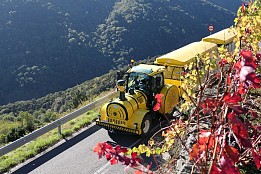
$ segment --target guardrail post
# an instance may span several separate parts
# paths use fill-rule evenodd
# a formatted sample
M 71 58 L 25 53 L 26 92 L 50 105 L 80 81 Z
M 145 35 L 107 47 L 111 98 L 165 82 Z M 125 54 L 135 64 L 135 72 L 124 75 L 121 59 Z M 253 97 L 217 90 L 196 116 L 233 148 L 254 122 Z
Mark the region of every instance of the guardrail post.
M 62 134 L 61 129 L 61 125 L 59 125 L 58 128 L 58 132 L 61 136 Z

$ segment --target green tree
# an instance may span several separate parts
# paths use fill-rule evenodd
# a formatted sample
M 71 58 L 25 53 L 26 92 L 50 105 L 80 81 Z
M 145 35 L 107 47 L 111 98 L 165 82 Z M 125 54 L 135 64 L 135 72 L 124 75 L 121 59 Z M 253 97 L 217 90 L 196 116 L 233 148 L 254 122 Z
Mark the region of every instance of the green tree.
M 6 135 L 2 134 L 0 136 L 0 144 L 6 143 Z
M 35 117 L 33 116 L 28 112 L 21 112 L 19 113 L 19 117 L 20 117 L 22 121 L 22 125 L 26 130 L 30 131 L 30 132 L 34 130 L 35 126 L 34 123 Z
M 8 114 L 4 116 L 3 119 L 5 121 L 14 122 L 15 121 L 15 117 L 11 114 Z

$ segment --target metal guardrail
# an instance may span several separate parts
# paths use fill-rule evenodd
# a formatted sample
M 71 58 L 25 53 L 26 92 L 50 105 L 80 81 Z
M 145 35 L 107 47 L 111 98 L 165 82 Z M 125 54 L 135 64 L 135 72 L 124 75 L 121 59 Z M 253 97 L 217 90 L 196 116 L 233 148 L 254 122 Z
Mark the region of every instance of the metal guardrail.
M 114 91 L 95 101 L 63 117 L 41 128 L 36 130 L 29 134 L 5 146 L 0 148 L 0 157 L 14 150 L 31 141 L 48 132 L 56 128 L 58 128 L 58 130 L 61 134 L 61 125 L 62 125 L 75 118 L 79 116 L 92 109 L 93 109 L 102 104 L 106 102 L 105 101 L 116 96 L 118 93 L 117 91 Z

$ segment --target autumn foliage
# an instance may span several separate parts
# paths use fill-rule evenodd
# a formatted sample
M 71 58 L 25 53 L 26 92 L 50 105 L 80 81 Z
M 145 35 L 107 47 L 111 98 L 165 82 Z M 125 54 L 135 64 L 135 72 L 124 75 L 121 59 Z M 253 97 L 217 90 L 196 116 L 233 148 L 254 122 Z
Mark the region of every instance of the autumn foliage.
M 235 20 L 235 26 L 232 28 L 237 31 L 237 36 L 234 41 L 235 45 L 235 49 L 232 53 L 228 51 L 226 47 L 220 47 L 218 57 L 215 55 L 198 55 L 195 62 L 187 67 L 188 71 L 184 76 L 182 86 L 184 90 L 183 98 L 186 100 L 181 107 L 182 111 L 189 113 L 188 121 L 181 120 L 173 122 L 162 132 L 164 139 L 160 147 L 155 147 L 155 142 L 151 139 L 148 147 L 143 146 L 132 151 L 131 157 L 126 157 L 122 154 L 127 154 L 127 149 L 118 146 L 114 147 L 105 143 L 98 144 L 94 151 L 98 153 L 99 157 L 104 156 L 113 163 L 120 161 L 127 165 L 135 166 L 142 161 L 136 156 L 142 153 L 158 154 L 163 153 L 171 149 L 175 142 L 180 141 L 181 146 L 186 149 L 189 155 L 189 160 L 194 163 L 195 168 L 199 173 L 224 174 L 239 174 L 241 166 L 255 166 L 257 170 L 261 170 L 261 141 L 260 110 L 256 107 L 255 99 L 250 92 L 261 87 L 260 80 L 260 64 L 261 56 L 259 47 L 261 22 L 260 2 L 255 0 L 255 3 L 243 4 L 238 11 L 238 16 Z M 191 133 L 185 128 L 190 125 L 196 125 L 197 129 L 195 135 L 195 143 L 188 150 L 184 144 L 186 139 L 181 138 Z M 157 103 L 154 108 L 156 111 L 160 106 L 162 96 L 157 95 Z M 202 122 L 209 123 L 203 129 Z M 211 95 L 207 92 L 212 91 Z
M 156 103 L 153 108 L 154 111 L 158 111 L 160 108 L 161 107 L 163 94 L 156 94 L 155 97 Z
M 141 161 L 141 159 L 137 157 L 137 153 L 131 153 L 130 157 L 129 157 L 125 155 L 128 151 L 128 149 L 120 146 L 118 145 L 114 147 L 110 144 L 105 142 L 103 143 L 98 143 L 94 149 L 94 152 L 98 154 L 99 158 L 100 158 L 103 156 L 107 157 L 106 158 L 112 165 L 118 163 L 118 162 L 122 162 L 123 164 L 128 166 L 129 165 L 132 167 L 138 166 Z
M 202 130 L 198 127 L 198 139 L 189 152 L 190 158 L 197 165 L 198 169 L 201 173 L 212 173 L 219 174 L 240 173 L 239 166 L 249 165 L 253 161 L 258 171 L 261 167 L 261 152 L 260 145 L 261 137 L 260 133 L 261 127 L 257 120 L 260 116 L 260 112 L 254 107 L 254 103 L 249 94 L 250 90 L 260 88 L 260 74 L 257 73 L 260 66 L 260 58 L 259 47 L 256 45 L 260 38 L 260 24 L 260 13 L 255 5 L 250 4 L 247 7 L 243 6 L 239 10 L 235 28 L 237 29 L 238 35 L 236 39 L 236 46 L 234 54 L 227 55 L 223 49 L 220 55 L 221 59 L 218 63 L 219 67 L 216 71 L 216 77 L 218 81 L 218 89 L 216 94 L 210 97 L 204 95 L 192 104 L 195 108 L 192 117 L 198 120 L 204 118 L 204 116 L 210 116 L 211 120 L 211 128 Z M 207 87 L 199 84 L 202 94 Z M 206 79 L 209 75 L 204 75 Z M 204 78 L 200 78 L 203 82 Z M 193 97 L 189 97 L 193 101 Z M 197 122 L 199 127 L 199 122 Z

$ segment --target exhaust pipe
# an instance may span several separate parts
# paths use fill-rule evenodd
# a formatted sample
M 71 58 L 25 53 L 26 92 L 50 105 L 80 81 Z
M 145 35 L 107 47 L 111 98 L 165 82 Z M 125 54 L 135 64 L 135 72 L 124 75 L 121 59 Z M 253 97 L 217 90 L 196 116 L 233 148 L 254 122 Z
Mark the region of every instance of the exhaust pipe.
M 117 82 L 117 86 L 120 92 L 120 94 L 119 98 L 122 102 L 123 101 L 127 100 L 125 96 L 125 80 L 118 80 Z

